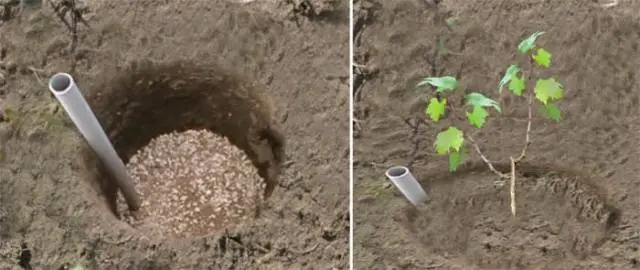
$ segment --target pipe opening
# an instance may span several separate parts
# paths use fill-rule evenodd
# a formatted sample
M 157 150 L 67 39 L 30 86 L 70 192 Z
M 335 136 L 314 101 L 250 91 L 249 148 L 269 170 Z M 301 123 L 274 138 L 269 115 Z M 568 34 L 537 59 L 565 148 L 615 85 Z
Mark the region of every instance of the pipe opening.
M 284 138 L 273 117 L 272 105 L 261 89 L 256 89 L 252 81 L 245 81 L 217 67 L 209 66 L 195 66 L 191 63 L 176 62 L 157 65 L 141 62 L 98 85 L 87 99 L 112 142 L 116 151 L 126 164 L 143 202 L 139 212 L 129 212 L 99 159 L 88 151 L 86 157 L 89 165 L 99 165 L 92 178 L 98 191 L 105 197 L 112 214 L 124 219 L 141 231 L 182 236 L 202 236 L 217 233 L 250 221 L 257 213 L 262 202 L 270 196 L 277 183 L 284 156 Z
M 56 74 L 51 78 L 50 83 L 51 89 L 52 89 L 57 92 L 63 92 L 67 90 L 70 87 L 71 83 L 71 77 L 67 74 L 63 73 L 60 73 Z
M 393 178 L 405 176 L 407 173 L 408 175 L 408 169 L 405 167 L 401 166 L 397 166 L 395 167 L 389 168 L 386 173 L 388 177 L 393 177 Z

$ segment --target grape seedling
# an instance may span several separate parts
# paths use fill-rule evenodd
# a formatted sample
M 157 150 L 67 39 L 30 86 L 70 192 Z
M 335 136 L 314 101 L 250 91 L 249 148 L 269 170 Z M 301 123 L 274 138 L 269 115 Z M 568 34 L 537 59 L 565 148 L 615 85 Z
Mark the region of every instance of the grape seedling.
M 552 120 L 559 122 L 561 118 L 561 112 L 556 104 L 564 95 L 564 87 L 554 78 L 533 78 L 534 68 L 550 68 L 552 56 L 546 49 L 536 46 L 536 40 L 545 32 L 536 32 L 519 43 L 518 48 L 519 53 L 528 56 L 531 70 L 526 71 L 516 64 L 509 65 L 498 86 L 498 94 L 502 95 L 505 88 L 518 98 L 522 98 L 527 101 L 528 115 L 524 145 L 519 155 L 510 157 L 511 167 L 511 172 L 505 173 L 496 170 L 491 162 L 482 152 L 480 147 L 468 132 L 458 126 L 450 126 L 436 135 L 434 144 L 437 155 L 446 155 L 449 159 L 449 170 L 454 171 L 462 164 L 467 152 L 466 147 L 470 146 L 477 153 L 492 172 L 498 175 L 501 179 L 510 179 L 511 207 L 512 214 L 516 215 L 515 200 L 515 172 L 516 164 L 525 158 L 527 149 L 531 143 L 530 136 L 532 117 L 532 108 L 535 100 L 539 107 L 539 113 Z M 435 122 L 441 121 L 446 114 L 453 114 L 456 108 L 452 106 L 458 102 L 448 102 L 446 92 L 454 92 L 458 87 L 458 81 L 455 77 L 445 76 L 443 77 L 429 77 L 422 80 L 417 86 L 431 86 L 435 92 L 435 97 L 429 99 L 425 112 L 428 118 Z M 479 92 L 471 92 L 465 96 L 464 111 L 470 128 L 483 129 L 491 113 L 501 113 L 502 111 L 500 103 L 484 94 Z M 527 81 L 535 79 L 535 87 L 531 90 L 526 89 Z

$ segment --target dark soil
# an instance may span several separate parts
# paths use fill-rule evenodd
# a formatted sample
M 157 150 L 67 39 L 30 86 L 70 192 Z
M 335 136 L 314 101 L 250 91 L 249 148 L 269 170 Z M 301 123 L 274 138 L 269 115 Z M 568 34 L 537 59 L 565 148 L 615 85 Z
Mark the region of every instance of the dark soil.
M 640 269 L 640 202 L 637 198 L 640 188 L 639 108 L 640 92 L 636 77 L 640 62 L 635 56 L 639 47 L 640 25 L 635 11 L 640 5 L 621 0 L 617 6 L 607 9 L 592 1 L 446 1 L 355 1 L 355 34 L 357 74 L 353 92 L 356 100 L 355 125 L 354 255 L 356 269 Z M 553 54 L 551 69 L 543 74 L 555 74 L 566 88 L 566 98 L 560 104 L 564 119 L 558 124 L 535 115 L 532 124 L 532 143 L 524 163 L 518 165 L 516 193 L 517 217 L 511 217 L 508 185 L 494 186 L 495 177 L 474 152 L 456 174 L 447 172 L 447 159 L 436 155 L 432 145 L 436 135 L 451 119 L 435 124 L 425 120 L 423 112 L 430 89 L 415 89 L 415 85 L 422 77 L 452 75 L 461 79 L 461 89 L 479 91 L 495 97 L 498 83 L 506 67 L 518 59 L 516 47 L 519 40 L 536 31 L 547 31 L 538 42 Z M 526 101 L 504 97 L 502 116 L 491 118 L 483 131 L 475 136 L 486 155 L 497 163 L 500 170 L 507 171 L 509 156 L 518 154 L 524 142 L 527 112 Z M 418 208 L 410 207 L 408 203 L 385 178 L 384 171 L 392 165 L 408 165 L 430 195 L 428 205 Z M 458 25 L 448 28 L 444 22 L 457 17 Z
M 238 5 L 229 1 L 90 1 L 81 12 L 90 26 L 77 25 L 77 43 L 73 42 L 65 26 L 48 6 L 41 10 L 27 10 L 0 24 L 0 105 L 2 109 L 0 181 L 0 269 L 19 269 L 19 253 L 24 254 L 21 264 L 38 269 L 60 269 L 81 262 L 88 269 L 317 269 L 348 269 L 348 113 L 348 5 L 334 1 L 311 1 L 313 9 L 295 3 L 277 4 L 267 0 Z M 232 141 L 247 152 L 268 184 L 267 200 L 256 219 L 241 228 L 230 230 L 224 234 L 191 239 L 157 238 L 144 235 L 114 217 L 113 210 L 114 189 L 101 171 L 101 167 L 47 87 L 47 78 L 57 72 L 67 72 L 73 75 L 111 137 L 118 152 L 126 160 L 152 137 L 175 130 L 203 127 L 231 137 Z

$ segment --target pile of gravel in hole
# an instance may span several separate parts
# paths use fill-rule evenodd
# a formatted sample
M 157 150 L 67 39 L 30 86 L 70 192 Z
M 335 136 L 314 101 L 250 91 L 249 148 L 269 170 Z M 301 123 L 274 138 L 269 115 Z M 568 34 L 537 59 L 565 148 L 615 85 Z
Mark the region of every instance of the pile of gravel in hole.
M 190 130 L 183 132 L 175 132 L 155 137 L 149 144 L 138 151 L 129 161 L 127 168 L 142 199 L 141 209 L 135 213 L 127 212 L 123 197 L 119 195 L 119 207 L 124 219 L 136 227 L 151 234 L 160 234 L 172 233 L 179 236 L 200 236 L 214 233 L 247 220 L 252 217 L 265 189 L 266 185 L 251 162 L 243 151 L 230 143 L 228 139 L 206 130 Z

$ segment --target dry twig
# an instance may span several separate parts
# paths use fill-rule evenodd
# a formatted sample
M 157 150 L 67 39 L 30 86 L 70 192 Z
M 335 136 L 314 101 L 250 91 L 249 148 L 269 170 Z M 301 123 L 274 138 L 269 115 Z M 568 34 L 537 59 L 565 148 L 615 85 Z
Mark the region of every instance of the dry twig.
M 415 122 L 411 124 L 411 120 L 409 117 L 408 119 L 404 119 L 405 124 L 412 128 L 411 139 L 413 147 L 411 152 L 410 153 L 410 160 L 406 167 L 413 171 L 413 166 L 416 160 L 417 156 L 417 152 L 419 148 L 420 144 L 419 130 L 422 123 L 419 119 L 415 118 Z
M 77 27 L 79 22 L 83 24 L 88 28 L 90 27 L 87 21 L 83 18 L 82 14 L 83 10 L 77 7 L 75 0 L 61 0 L 57 3 L 54 2 L 54 0 L 48 0 L 48 2 L 54 10 L 54 12 L 67 28 L 70 33 L 71 37 L 71 43 L 69 48 L 69 52 L 72 58 L 77 48 L 78 38 L 78 34 Z M 75 60 L 72 60 L 72 70 L 76 69 L 75 68 Z M 70 14 L 70 20 L 67 20 L 67 14 Z
M 34 75 L 41 86 L 46 87 L 46 85 L 44 81 L 42 79 L 40 75 L 41 74 L 47 75 L 45 71 L 41 69 L 38 69 L 32 66 L 30 66 L 26 68 L 31 71 Z
M 289 251 L 295 254 L 302 255 L 307 254 L 311 252 L 312 252 L 319 247 L 319 244 L 315 244 L 315 245 L 305 250 L 294 250 L 290 249 Z

